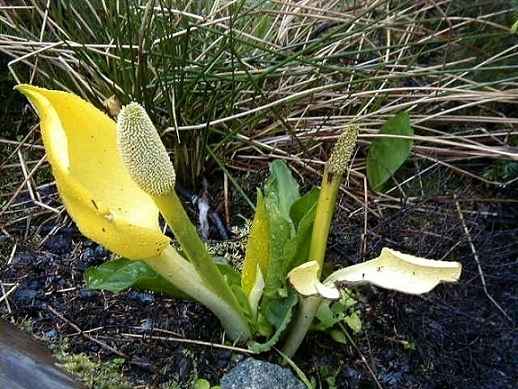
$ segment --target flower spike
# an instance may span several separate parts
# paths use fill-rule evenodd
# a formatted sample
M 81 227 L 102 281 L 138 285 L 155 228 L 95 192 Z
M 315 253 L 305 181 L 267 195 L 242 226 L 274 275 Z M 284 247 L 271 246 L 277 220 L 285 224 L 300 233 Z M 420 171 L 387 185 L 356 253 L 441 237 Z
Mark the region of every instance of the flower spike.
M 329 172 L 333 174 L 338 174 L 342 175 L 345 174 L 347 167 L 357 142 L 359 128 L 355 125 L 345 128 L 344 132 L 340 135 L 334 147 L 328 162 L 329 168 Z
M 134 102 L 123 107 L 118 117 L 117 124 L 117 132 L 118 144 L 123 161 L 127 168 L 131 177 L 140 188 L 145 192 L 151 195 L 156 196 L 164 195 L 174 190 L 175 180 L 175 171 L 164 146 L 155 127 L 144 108 L 139 104 Z

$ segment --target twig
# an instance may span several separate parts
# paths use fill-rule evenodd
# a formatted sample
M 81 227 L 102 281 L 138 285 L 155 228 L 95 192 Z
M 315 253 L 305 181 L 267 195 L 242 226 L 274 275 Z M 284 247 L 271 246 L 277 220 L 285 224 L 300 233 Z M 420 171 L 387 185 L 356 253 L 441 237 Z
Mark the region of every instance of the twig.
M 12 313 L 10 305 L 8 300 L 8 296 L 11 294 L 18 288 L 19 284 L 17 283 L 6 292 L 5 291 L 4 285 L 1 281 L 0 283 L 1 291 L 2 291 L 2 295 L 0 298 L 0 303 L 5 300 L 6 307 L 8 311 L 10 314 Z
M 487 286 L 484 273 L 480 263 L 479 257 L 476 249 L 472 240 L 471 235 L 468 229 L 464 219 L 463 214 L 458 201 L 456 195 L 454 195 L 455 203 L 459 218 L 462 224 L 465 235 L 473 255 L 473 257 L 476 263 L 478 271 L 480 277 L 484 292 L 487 297 L 503 315 L 504 317 L 512 323 L 512 319 L 502 307 L 498 303 L 492 296 L 489 292 Z
M 374 381 L 379 389 L 383 389 L 383 388 L 376 375 L 372 368 L 370 366 L 367 360 L 352 338 L 342 323 L 339 323 L 339 325 L 351 344 L 360 357 L 363 363 L 364 363 L 372 377 Z
M 176 337 L 169 337 L 149 335 L 143 335 L 126 333 L 122 333 L 119 335 L 126 337 L 133 338 L 137 338 L 144 339 L 142 338 L 157 340 L 174 342 L 181 343 L 192 344 L 214 348 L 218 348 L 238 352 L 248 354 L 256 354 L 252 351 L 247 349 L 231 346 L 204 341 L 198 340 L 188 339 Z
M 52 306 L 47 304 L 46 306 L 47 310 L 73 328 L 81 335 L 87 339 L 97 344 L 101 347 L 127 360 L 131 364 L 144 368 L 149 369 L 149 364 L 144 363 L 133 360 L 126 354 L 103 342 L 83 332 L 81 328 L 58 312 Z

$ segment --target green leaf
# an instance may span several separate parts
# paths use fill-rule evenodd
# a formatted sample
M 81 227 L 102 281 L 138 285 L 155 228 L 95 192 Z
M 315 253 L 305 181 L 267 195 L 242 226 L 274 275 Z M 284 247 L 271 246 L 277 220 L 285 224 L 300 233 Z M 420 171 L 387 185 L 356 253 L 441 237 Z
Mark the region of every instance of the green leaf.
M 315 326 L 315 330 L 319 330 L 324 331 L 328 329 L 333 327 L 341 318 L 331 310 L 329 301 L 323 301 L 320 305 L 317 312 L 316 317 L 320 322 Z
M 270 244 L 269 221 L 267 209 L 262 192 L 258 189 L 256 212 L 252 224 L 251 229 L 246 248 L 245 258 L 242 271 L 242 288 L 247 297 L 256 283 L 257 271 L 257 265 L 258 265 L 264 277 L 267 272 L 270 258 Z
M 410 154 L 413 142 L 411 139 L 407 139 L 384 137 L 382 138 L 376 138 L 371 144 L 368 151 L 367 160 L 367 176 L 369 184 L 372 189 L 377 191 L 382 190 L 383 186 L 401 166 L 406 161 Z M 400 112 L 392 118 L 386 121 L 380 134 L 389 135 L 413 136 L 414 133 L 410 123 L 410 118 L 408 112 Z
M 275 328 L 275 332 L 272 337 L 263 343 L 255 342 L 250 342 L 249 345 L 250 350 L 259 353 L 268 351 L 277 343 L 290 322 L 293 314 L 293 308 L 297 303 L 298 299 L 296 293 L 291 289 L 290 289 L 286 298 L 282 299 L 269 300 L 265 307 L 263 307 L 264 311 L 264 315 L 268 321 Z
M 85 280 L 88 288 L 93 289 L 100 289 L 107 290 L 114 293 L 118 293 L 131 287 L 139 289 L 163 293 L 176 297 L 185 298 L 189 298 L 186 294 L 180 291 L 165 279 L 143 262 L 122 258 L 110 261 L 95 267 L 90 267 L 85 273 Z
M 362 323 L 360 318 L 357 312 L 352 312 L 352 313 L 344 318 L 345 323 L 352 329 L 354 333 L 357 333 L 361 331 L 362 327 Z
M 193 387 L 193 389 L 211 389 L 211 386 L 209 382 L 205 379 L 197 379 L 194 384 Z
M 298 185 L 285 162 L 278 160 L 271 163 L 270 168 L 270 176 L 264 188 L 265 196 L 265 203 L 267 211 L 269 223 L 269 230 L 270 246 L 268 267 L 264 275 L 265 281 L 264 294 L 270 297 L 274 297 L 278 290 L 284 286 L 289 264 L 289 258 L 287 258 L 285 249 L 287 243 L 295 233 L 295 228 L 290 216 L 290 211 L 292 206 L 300 197 Z
M 329 331 L 329 334 L 333 339 L 335 341 L 338 343 L 345 344 L 347 344 L 347 341 L 345 335 L 342 330 L 337 329 L 333 329 Z
M 288 242 L 285 249 L 289 264 L 287 268 L 287 271 L 305 262 L 309 259 L 309 251 L 311 242 L 311 238 L 316 211 L 319 193 L 319 189 L 314 188 L 310 193 L 309 201 L 306 200 L 306 211 L 299 222 L 295 236 Z
M 286 275 L 292 267 L 307 260 L 310 240 L 319 190 L 315 188 L 302 197 L 300 197 L 298 186 L 289 169 L 283 161 L 275 161 L 270 165 L 271 175 L 265 187 L 266 205 L 269 220 L 270 236 L 270 256 L 268 270 L 265 277 L 265 296 L 274 297 L 278 290 L 285 287 Z
M 320 191 L 319 188 L 314 187 L 308 192 L 304 196 L 300 197 L 297 201 L 292 204 L 290 211 L 290 217 L 296 228 L 300 225 L 300 223 L 305 216 L 313 209 L 318 200 Z
M 275 160 L 270 165 L 270 176 L 265 187 L 265 191 L 267 199 L 267 204 L 271 207 L 275 207 L 283 218 L 288 221 L 291 220 L 290 215 L 290 210 L 294 202 L 298 200 L 300 197 L 298 184 L 292 175 L 290 170 L 284 161 L 280 160 Z
M 278 289 L 282 288 L 284 286 L 289 263 L 285 255 L 285 248 L 288 241 L 290 240 L 292 232 L 292 227 L 291 222 L 283 218 L 276 209 L 269 209 L 270 231 L 270 258 L 267 271 L 265 277 L 265 283 L 264 294 L 271 297 L 276 295 Z
M 240 273 L 227 263 L 216 263 L 219 270 L 223 276 L 226 282 L 230 287 L 236 298 L 244 314 L 249 318 L 251 318 L 251 311 L 248 299 L 241 286 L 241 277 Z
M 291 218 L 296 227 L 296 231 L 295 236 L 288 241 L 285 247 L 285 255 L 288 262 L 287 271 L 291 270 L 292 268 L 301 264 L 308 260 L 311 237 L 317 204 L 320 191 L 318 188 L 314 188 L 307 193 L 293 204 L 290 212 Z
M 356 303 L 356 302 L 352 296 L 350 291 L 345 291 L 337 302 L 332 302 L 324 300 L 320 305 L 316 315 L 318 322 L 313 325 L 312 329 L 319 331 L 329 331 L 338 323 L 346 320 L 347 317 L 354 315 L 358 316 L 356 311 L 351 310 Z

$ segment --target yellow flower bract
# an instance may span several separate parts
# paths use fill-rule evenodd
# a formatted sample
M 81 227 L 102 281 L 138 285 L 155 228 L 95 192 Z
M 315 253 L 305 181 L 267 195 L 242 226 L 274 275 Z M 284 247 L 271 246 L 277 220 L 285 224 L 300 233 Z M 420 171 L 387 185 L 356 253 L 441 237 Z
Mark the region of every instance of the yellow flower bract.
M 29 85 L 19 85 L 16 89 L 27 97 L 38 112 L 43 142 L 57 185 L 59 193 L 68 212 L 77 225 L 82 234 L 120 255 L 130 259 L 141 259 L 159 255 L 169 244 L 169 239 L 160 232 L 158 221 L 158 209 L 152 199 L 135 184 L 122 162 L 117 143 L 115 122 L 102 112 L 89 103 L 74 95 L 66 92 L 49 90 Z

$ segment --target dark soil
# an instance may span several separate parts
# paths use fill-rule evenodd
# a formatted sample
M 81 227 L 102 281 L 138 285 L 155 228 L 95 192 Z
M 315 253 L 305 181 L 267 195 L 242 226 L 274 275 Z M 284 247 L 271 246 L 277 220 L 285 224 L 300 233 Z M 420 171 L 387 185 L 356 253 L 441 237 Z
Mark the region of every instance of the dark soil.
M 440 286 L 432 293 L 422 297 L 407 296 L 371 288 L 360 290 L 360 306 L 364 329 L 355 339 L 361 355 L 352 346 L 335 343 L 326 334 L 311 334 L 294 360 L 307 375 L 315 377 L 325 387 L 334 381 L 339 388 L 375 388 L 373 379 L 362 360 L 363 355 L 384 388 L 513 388 L 518 382 L 518 335 L 514 327 L 518 317 L 518 222 L 518 206 L 499 201 L 515 193 L 491 193 L 486 189 L 463 180 L 464 186 L 457 196 L 483 269 L 489 292 L 512 319 L 513 323 L 506 319 L 484 293 L 474 257 L 468 245 L 452 195 L 438 189 L 436 195 L 412 204 L 398 204 L 402 208 L 386 212 L 383 219 L 370 218 L 366 258 L 373 258 L 384 245 L 426 257 L 455 259 L 463 262 L 464 270 L 461 284 Z M 37 248 L 37 239 L 24 240 L 25 223 L 9 227 L 19 240 L 17 253 L 9 266 L 4 266 L 0 274 L 2 282 L 20 283 L 10 300 L 11 314 L 1 304 L 0 313 L 4 319 L 31 319 L 34 334 L 52 341 L 68 336 L 71 351 L 107 360 L 116 356 L 114 349 L 127 360 L 124 371 L 132 383 L 156 386 L 176 378 L 185 384 L 196 374 L 215 383 L 245 355 L 215 348 L 154 339 L 149 336 L 170 336 L 222 343 L 222 333 L 217 321 L 206 309 L 197 304 L 145 292 L 131 291 L 117 295 L 88 290 L 84 288 L 83 273 L 87 267 L 100 264 L 110 256 L 104 249 L 82 237 L 72 224 L 60 222 L 64 226 Z M 339 211 L 331 239 L 332 263 L 343 265 L 363 260 L 360 251 L 362 216 L 347 217 L 346 211 Z M 39 236 L 46 236 L 53 226 L 48 224 L 38 231 Z M 97 343 L 84 336 L 66 319 L 101 343 Z M 272 353 L 261 357 L 276 361 L 278 354 Z M 441 177 L 441 185 L 450 186 L 449 178 Z M 475 201 L 484 197 L 493 201 Z

